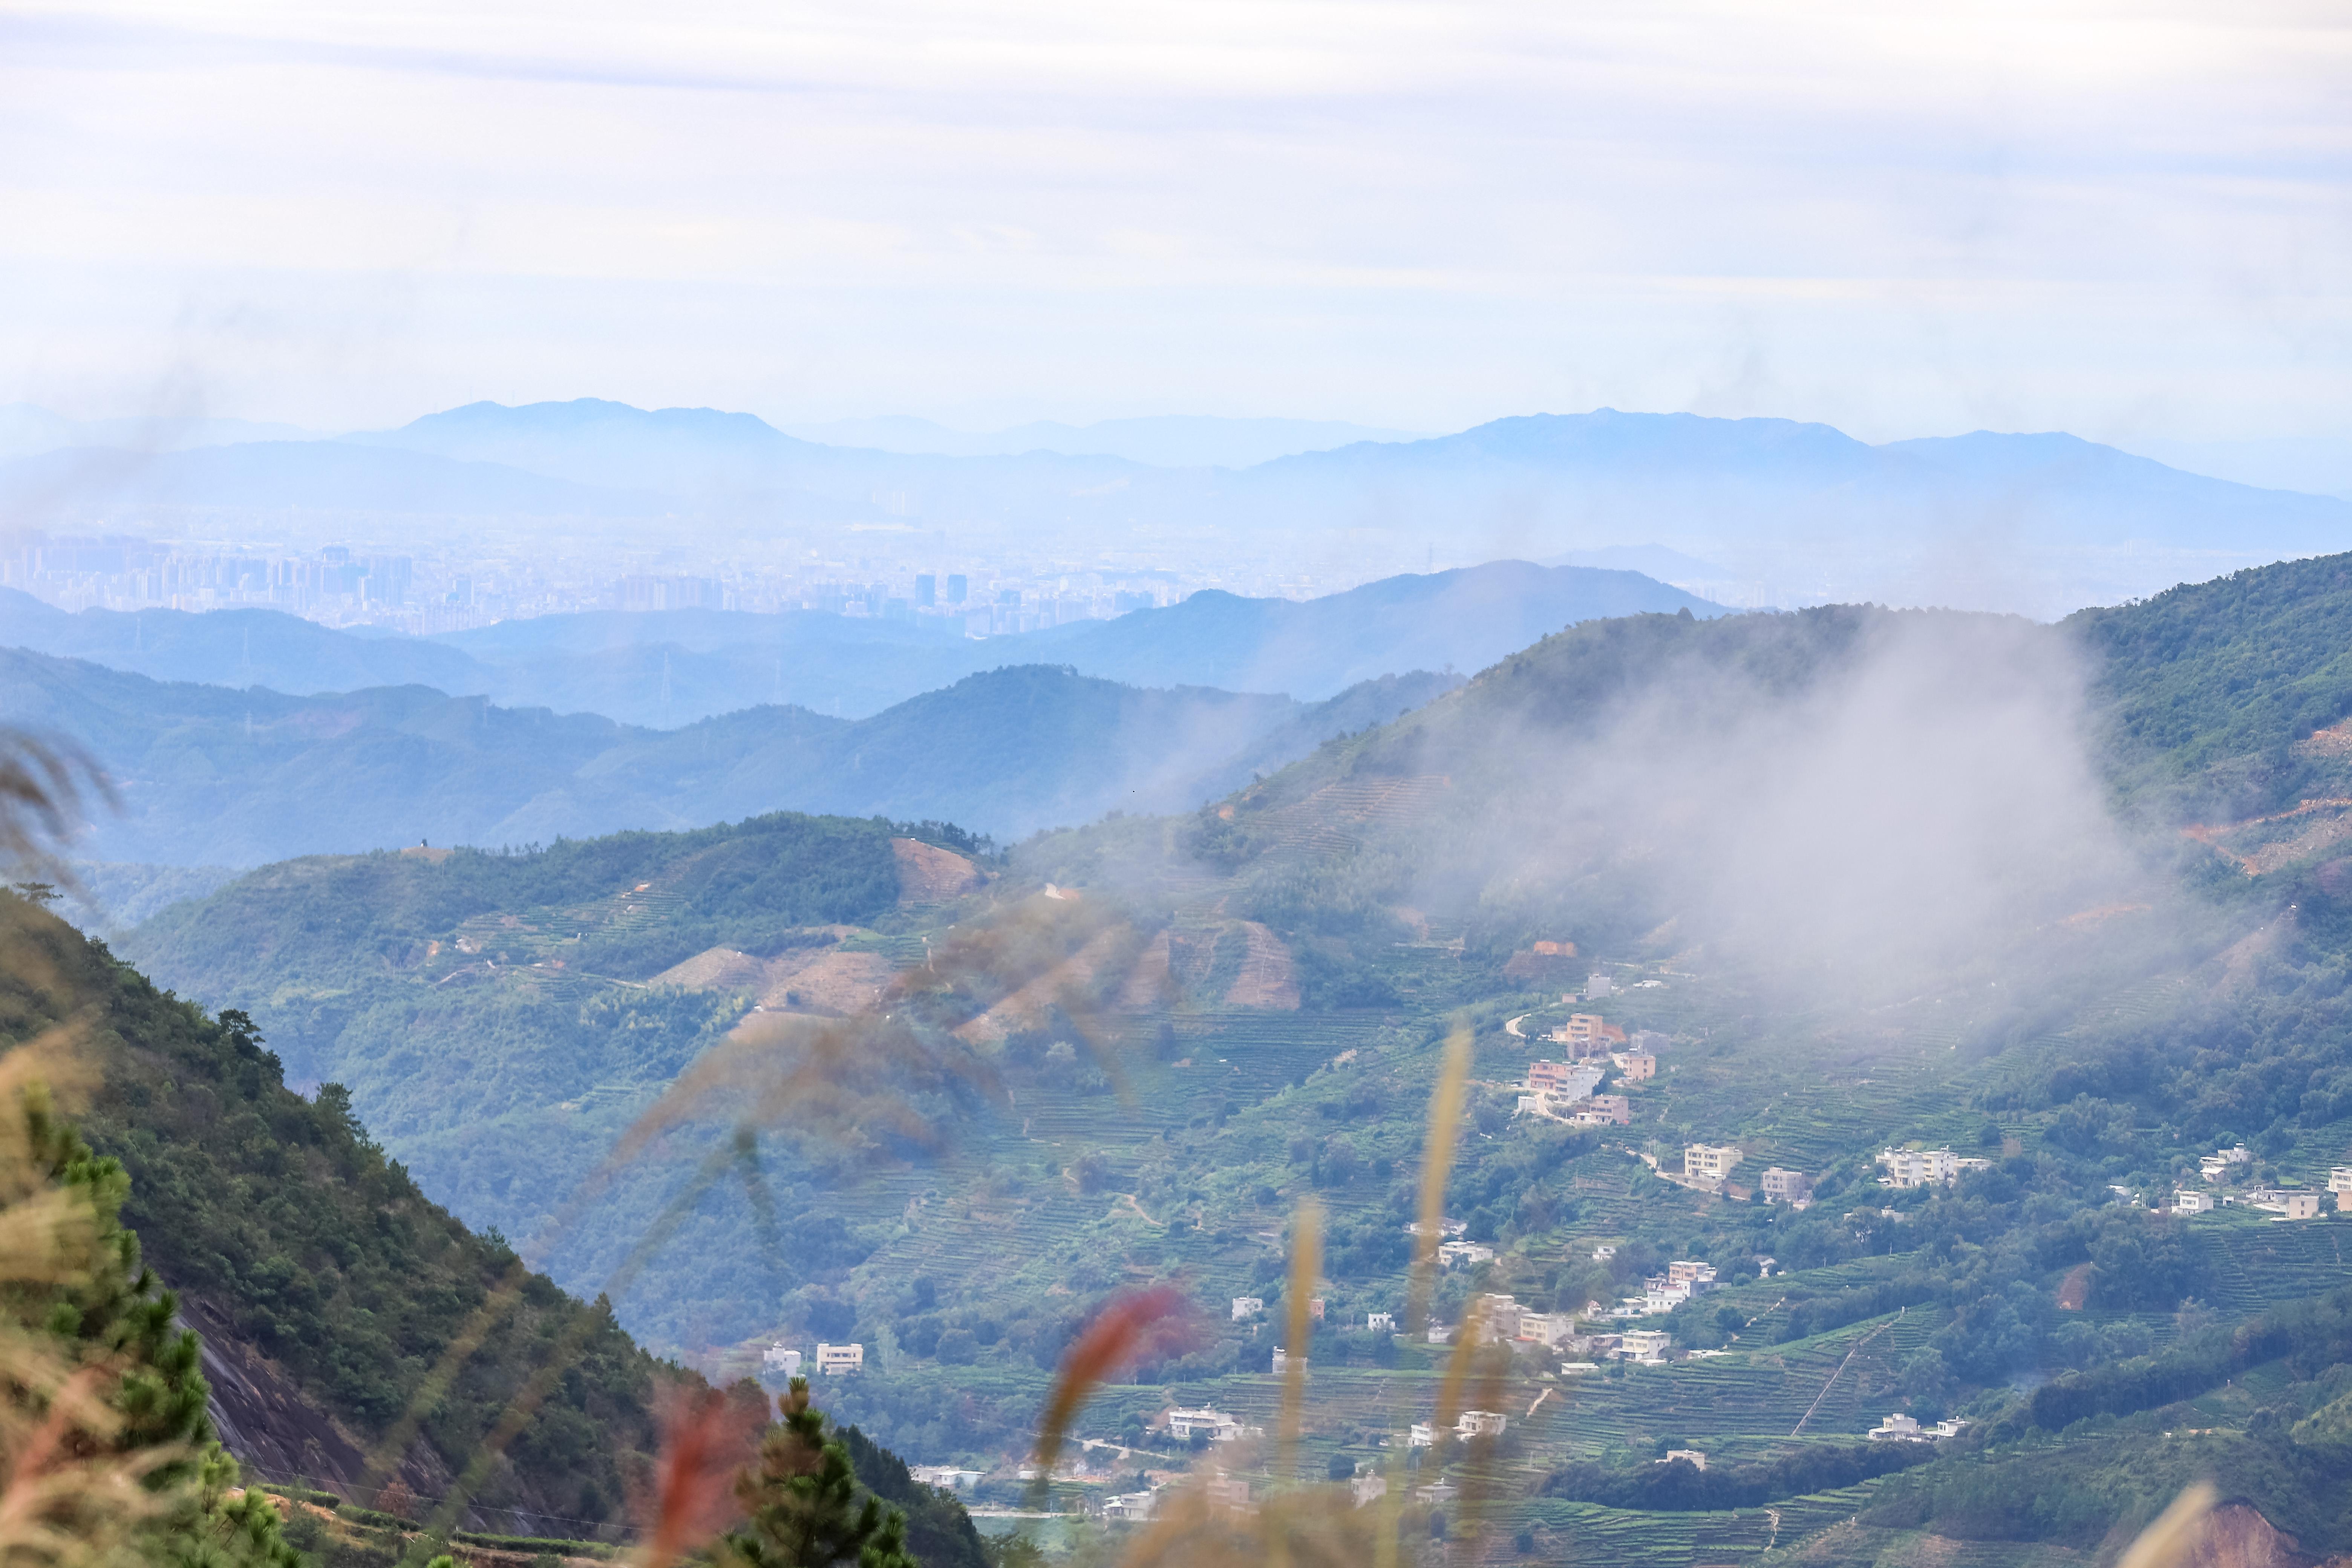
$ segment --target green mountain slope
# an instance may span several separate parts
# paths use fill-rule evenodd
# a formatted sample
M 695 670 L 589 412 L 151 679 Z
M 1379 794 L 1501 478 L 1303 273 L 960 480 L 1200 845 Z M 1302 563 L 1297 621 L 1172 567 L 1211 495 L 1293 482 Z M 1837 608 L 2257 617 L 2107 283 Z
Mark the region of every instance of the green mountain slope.
M 628 834 L 512 855 L 435 851 L 299 860 L 250 873 L 211 897 L 168 910 L 123 941 L 124 953 L 168 983 L 226 1006 L 242 1001 L 300 1081 L 347 1084 L 361 1119 L 437 1194 L 474 1223 L 522 1238 L 539 1233 L 638 1109 L 761 999 L 777 1012 L 822 1016 L 861 1008 L 893 969 L 892 945 L 871 928 L 902 929 L 925 905 L 982 878 L 972 863 L 908 835 L 971 848 L 950 830 L 784 814 L 688 834 Z M 638 1288 L 685 1315 L 656 1319 L 671 1344 L 724 1322 L 736 1337 L 763 1321 L 762 1307 L 800 1279 L 822 1277 L 854 1237 L 799 1247 L 782 1279 L 732 1208 L 700 1279 L 667 1274 Z M 633 1169 L 550 1263 L 565 1285 L 593 1294 L 686 1177 L 673 1164 Z M 705 952 L 727 955 L 711 978 L 742 971 L 745 984 L 647 984 Z
M 1407 668 L 1477 669 L 1563 626 L 1643 613 L 1722 615 L 1723 607 L 1636 573 L 1503 560 L 1441 573 L 1399 575 L 1308 601 L 1249 598 L 1213 590 L 1195 593 L 1178 605 L 1034 635 L 1041 655 L 1067 662 L 1087 673 L 1125 681 L 1175 680 L 1247 691 L 1277 690 L 1309 698 L 1334 695 L 1354 683 Z
M 2105 739 L 2115 756 L 2119 788 L 2167 816 L 2223 820 L 2284 809 L 2308 796 L 2352 795 L 2351 748 L 2314 749 L 2301 743 L 2352 713 L 2352 556 L 2336 555 L 2283 563 L 2177 588 L 2127 607 L 2081 611 L 2065 623 L 2093 661 Z
M 240 1014 L 214 1017 L 154 988 L 134 970 L 25 899 L 0 893 L 0 1049 L 63 1024 L 85 1031 L 102 1077 L 80 1125 L 94 1149 L 121 1160 L 131 1180 L 121 1216 L 200 1335 L 216 1430 L 261 1479 L 330 1488 L 363 1502 L 375 1500 L 370 1460 L 407 1417 L 418 1419 L 408 1445 L 384 1469 L 429 1504 L 446 1493 L 536 1374 L 554 1364 L 561 1374 L 474 1489 L 467 1520 L 509 1536 L 573 1538 L 625 1527 L 660 1445 L 656 1414 L 662 1395 L 701 1386 L 699 1379 L 636 1348 L 603 1300 L 585 1304 L 523 1267 L 499 1236 L 477 1237 L 438 1205 L 367 1134 L 338 1085 L 303 1100 L 285 1089 L 279 1063 Z M 930 1568 L 980 1568 L 985 1554 L 961 1504 L 911 1483 L 903 1461 L 853 1430 L 845 1434 L 858 1481 L 908 1512 L 910 1539 Z M 744 903 L 740 879 L 731 889 L 701 889 L 697 906 L 721 921 Z M 425 1381 L 467 1331 L 480 1338 L 446 1367 L 447 1387 L 429 1394 Z
M 370 1139 L 339 1092 L 305 1100 L 284 1088 L 278 1063 L 236 1019 L 217 1020 L 156 989 L 100 946 L 14 897 L 0 899 L 1 938 L 19 959 L 0 981 L 12 1041 L 85 1011 L 106 1078 L 82 1127 L 93 1146 L 123 1161 L 132 1185 L 123 1219 L 140 1235 L 148 1263 L 187 1300 L 193 1320 L 232 1364 L 260 1367 L 309 1400 L 310 1413 L 255 1402 L 232 1405 L 232 1426 L 273 1457 L 341 1484 L 361 1480 L 360 1458 L 401 1418 L 428 1372 L 515 1262 L 509 1249 L 469 1233 Z M 435 1401 L 399 1471 L 420 1495 L 436 1496 L 466 1463 L 554 1338 L 585 1332 L 580 1368 L 530 1423 L 482 1491 L 482 1502 L 525 1534 L 570 1533 L 619 1515 L 631 1472 L 655 1447 L 651 1403 L 661 1382 L 679 1376 L 638 1351 L 604 1307 L 583 1304 L 533 1274 L 514 1310 L 498 1322 L 445 1397 Z
M 1421 1459 L 1489 1494 L 1485 1519 L 1575 1562 L 1698 1564 L 1866 1541 L 1869 1553 L 1948 1551 L 1921 1534 L 2089 1552 L 2204 1469 L 2316 1552 L 2352 1548 L 2323 1412 L 2344 1394 L 2334 1295 L 2352 1283 L 2340 1220 L 2157 1214 L 2217 1144 L 2250 1146 L 2242 1187 L 2315 1187 L 2352 1157 L 2352 995 L 2330 849 L 2312 846 L 2211 890 L 2173 866 L 2211 853 L 2159 821 L 2116 825 L 2108 809 L 2134 759 L 2085 746 L 2084 728 L 2139 690 L 2214 680 L 2196 646 L 2137 656 L 2128 605 L 2087 694 L 2066 632 L 2002 619 L 1840 608 L 1705 622 L 1659 615 L 1572 627 L 1394 722 L 1339 737 L 1210 809 L 1042 836 L 961 901 L 893 907 L 823 951 L 872 981 L 966 933 L 1078 910 L 1120 928 L 1060 1005 L 1006 1005 L 959 1037 L 1003 1090 L 966 1100 L 908 1087 L 905 1106 L 940 1138 L 826 1164 L 763 1124 L 757 1148 L 797 1254 L 786 1270 L 761 1266 L 751 1197 L 713 1187 L 664 1257 L 699 1285 L 624 1300 L 625 1320 L 711 1354 L 772 1335 L 866 1344 L 870 1370 L 837 1390 L 840 1413 L 903 1454 L 986 1468 L 1003 1498 L 1057 1360 L 1092 1302 L 1127 1282 L 1170 1281 L 1203 1310 L 1200 1333 L 1103 1392 L 1081 1416 L 1096 1494 L 1186 1458 L 1153 1425 L 1168 1407 L 1210 1405 L 1271 1429 L 1284 1396 L 1271 1368 L 1294 1214 L 1312 1197 L 1328 1215 L 1302 1468 L 1389 1464 L 1395 1435 L 1431 1417 L 1446 1351 L 1367 1324 L 1402 1311 L 1428 1104 L 1448 1029 L 1465 1021 L 1474 1051 L 1447 1211 L 1475 1256 L 1441 1276 L 1434 1315 L 1458 1329 L 1487 1291 L 1559 1312 L 1639 1298 L 1632 1316 L 1707 1356 L 1573 1374 L 1524 1345 L 1477 1397 L 1509 1418 L 1496 1468 L 1442 1444 Z M 384 1133 L 468 1215 L 583 1164 L 660 1087 L 659 1040 L 715 1040 L 759 985 L 792 1007 L 779 959 L 730 948 L 670 972 L 672 1006 L 708 1008 L 696 1032 L 646 1019 L 630 1098 L 516 1107 L 496 1121 Z M 452 942 L 508 917 L 549 942 L 572 932 L 520 904 L 406 938 L 440 942 L 397 1017 L 352 1052 L 455 1099 L 507 1069 L 493 993 L 453 982 L 446 1015 L 419 1000 Z M 1580 1015 L 1655 1047 L 1655 1077 L 1603 1060 L 1625 1121 L 1573 1127 L 1525 1113 L 1517 1081 Z M 1876 1478 L 1845 1461 L 1890 1410 L 1969 1423 L 1927 1464 Z M 1702 1450 L 1737 1483 L 1737 1513 L 1689 1507 L 1646 1478 L 1666 1448 Z M 1875 1156 L 1911 1144 L 1983 1162 L 1950 1186 L 1896 1187 Z M 1652 1313 L 1644 1284 L 1679 1259 L 1712 1266 L 1720 1289 Z M 299 993 L 294 968 L 263 957 L 232 974 L 257 1007 Z M 2079 1373 L 2107 1401 L 2087 1426 L 2027 1391 Z M 260 892 L 231 887 L 183 920 L 259 930 Z M 1720 1189 L 1676 1180 L 1695 1142 L 1739 1152 Z M 665 1121 L 677 1162 L 725 1147 L 721 1123 Z M 1809 1208 L 1758 1201 L 1768 1167 L 1811 1178 Z M 677 1187 L 676 1166 L 616 1205 L 638 1227 Z M 869 1015 L 840 1026 L 880 1053 L 908 1024 Z M 325 901 L 293 896 L 269 923 L 318 920 Z M 617 988 L 564 1001 L 620 1008 Z

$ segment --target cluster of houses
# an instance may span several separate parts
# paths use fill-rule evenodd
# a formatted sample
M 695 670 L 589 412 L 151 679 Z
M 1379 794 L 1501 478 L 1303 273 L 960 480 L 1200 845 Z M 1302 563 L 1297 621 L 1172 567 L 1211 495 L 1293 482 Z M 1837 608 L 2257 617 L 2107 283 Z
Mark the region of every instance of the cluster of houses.
M 1518 1114 L 1581 1126 L 1630 1126 L 1633 1108 L 1625 1094 L 1599 1094 L 1599 1087 L 1612 1068 L 1621 1085 L 1643 1082 L 1656 1077 L 1658 1054 L 1669 1043 L 1665 1035 L 1643 1029 L 1629 1034 L 1599 1015 L 1576 1013 L 1549 1032 L 1548 1040 L 1566 1047 L 1567 1061 L 1541 1060 L 1530 1063 L 1523 1081 L 1517 1086 Z M 1589 980 L 1585 998 L 1607 997 L 1615 989 L 1609 976 L 1596 974 Z
M 1630 1125 L 1632 1106 L 1626 1095 L 1596 1093 L 1607 1071 L 1597 1058 L 1570 1061 L 1538 1060 L 1529 1064 L 1524 1079 L 1517 1087 L 1518 1113 L 1582 1126 Z M 1607 1053 L 1606 1059 L 1625 1084 L 1654 1078 L 1656 1057 L 1647 1050 L 1629 1049 Z
M 1463 1319 L 1482 1344 L 1519 1344 L 1574 1358 L 1625 1359 L 1650 1365 L 1662 1363 L 1673 1347 L 1672 1336 L 1664 1331 L 1631 1331 L 1621 1332 L 1580 1332 L 1578 1314 L 1532 1309 L 1507 1293 L 1484 1292 L 1470 1299 Z M 1644 1296 L 1630 1298 L 1614 1312 L 1604 1312 L 1597 1302 L 1588 1304 L 1588 1318 L 1636 1318 L 1667 1310 L 1717 1283 L 1715 1266 L 1692 1259 L 1671 1263 L 1665 1274 L 1649 1280 Z M 1364 1327 L 1370 1331 L 1397 1332 L 1394 1312 L 1368 1312 Z M 1431 1343 L 1450 1343 L 1458 1330 L 1433 1322 L 1426 1331 Z M 1273 1369 L 1277 1374 L 1286 1370 L 1287 1357 L 1276 1352 Z M 1579 1370 L 1579 1363 L 1571 1361 L 1569 1370 Z M 1190 1431 L 1173 1434 L 1182 1439 Z
M 2352 1212 L 2352 1166 L 2331 1167 L 2326 1193 L 2308 1189 L 2239 1184 L 2235 1179 L 2251 1166 L 2252 1155 L 2242 1143 L 2200 1158 L 2200 1175 L 2206 1187 L 2183 1187 L 2175 1194 L 2172 1208 L 2177 1215 L 2195 1215 L 2211 1212 L 2217 1207 L 2241 1205 L 2273 1213 L 2287 1220 L 2311 1219 L 2320 1215 L 2323 1197 L 2333 1194 L 2339 1212 Z
M 1932 1442 L 1956 1436 L 1969 1424 L 1962 1420 L 1944 1420 L 1925 1426 L 1911 1415 L 1895 1413 L 1888 1415 L 1883 1424 L 1869 1430 L 1867 1436 L 1870 1439 L 1886 1441 Z
M 1638 1318 L 1670 1311 L 1693 1297 L 1712 1289 L 1717 1282 L 1717 1272 L 1713 1265 L 1695 1260 L 1670 1261 L 1665 1274 L 1645 1279 L 1643 1294 L 1625 1297 L 1606 1314 L 1612 1318 Z

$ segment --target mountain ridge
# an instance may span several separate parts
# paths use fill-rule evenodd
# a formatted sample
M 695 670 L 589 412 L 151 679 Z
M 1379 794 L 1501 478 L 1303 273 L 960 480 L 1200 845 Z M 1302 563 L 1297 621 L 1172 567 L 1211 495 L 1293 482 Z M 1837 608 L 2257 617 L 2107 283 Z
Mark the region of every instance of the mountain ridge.
M 792 707 L 757 706 L 670 731 L 638 730 L 596 715 L 509 708 L 414 684 L 310 697 L 152 680 L 88 663 L 0 650 L 0 705 L 19 726 L 75 737 L 115 782 L 123 815 L 98 815 L 86 858 L 171 865 L 251 865 L 312 852 L 354 852 L 420 843 L 520 844 L 637 828 L 689 828 L 790 807 L 969 821 L 980 831 L 1011 837 L 1114 810 L 1163 810 L 1194 802 L 1243 754 L 1259 755 L 1276 731 L 1303 747 L 1428 699 L 1453 679 L 1412 674 L 1318 704 L 1195 688 L 1139 689 L 1041 665 L 985 671 L 856 721 Z
M 1414 667 L 1478 668 L 1542 631 L 1585 618 L 1646 608 L 1719 613 L 1719 606 L 1651 580 L 1587 568 L 1546 569 L 1511 562 L 1379 581 L 1302 605 L 1213 593 L 1188 604 L 1015 636 L 972 640 L 915 622 L 846 617 L 816 612 L 595 611 L 525 619 L 422 639 L 334 631 L 274 609 L 59 611 L 16 590 L 0 589 L 0 640 L 54 656 L 79 658 L 157 679 L 268 688 L 296 695 L 414 682 L 515 706 L 599 713 L 623 721 L 665 728 L 761 704 L 794 705 L 856 719 L 989 668 L 1045 660 L 1139 686 L 1227 686 L 1246 679 L 1253 689 L 1320 701 L 1356 683 Z M 1431 626 L 1412 626 L 1413 602 Z

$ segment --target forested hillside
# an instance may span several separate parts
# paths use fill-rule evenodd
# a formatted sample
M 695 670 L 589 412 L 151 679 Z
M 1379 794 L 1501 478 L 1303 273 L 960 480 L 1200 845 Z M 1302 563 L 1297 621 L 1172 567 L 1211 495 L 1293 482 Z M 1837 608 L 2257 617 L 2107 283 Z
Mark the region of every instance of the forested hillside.
M 663 1442 L 660 1409 L 705 1385 L 698 1375 L 646 1355 L 620 1327 L 604 1300 L 583 1303 L 524 1265 L 501 1236 L 477 1236 L 430 1200 L 367 1133 L 338 1084 L 297 1097 L 249 1018 L 232 1010 L 215 1017 L 170 995 L 26 898 L 0 892 L 0 1049 L 61 1026 L 88 1042 L 100 1079 L 80 1126 L 96 1151 L 122 1163 L 121 1221 L 136 1238 L 129 1253 L 159 1273 L 202 1340 L 201 1374 L 165 1348 L 152 1354 L 197 1407 L 209 1380 L 215 1427 L 257 1479 L 423 1513 L 464 1487 L 456 1523 L 486 1525 L 499 1538 L 609 1539 L 640 1523 Z M 911 1483 L 901 1459 L 852 1429 L 844 1435 L 861 1499 L 870 1489 L 906 1513 L 908 1538 L 929 1568 L 981 1568 L 984 1552 L 960 1504 Z M 390 1563 L 300 1520 L 289 1535 L 341 1563 Z M 148 1395 L 146 1442 L 168 1440 L 193 1417 Z M 235 1555 L 234 1542 L 203 1561 L 288 1568 L 307 1558 Z M 397 1531 L 408 1518 L 360 1507 L 349 1517 Z M 499 1452 L 488 1447 L 494 1429 L 513 1413 L 522 1418 Z
M 688 834 L 626 834 L 509 855 L 437 849 L 289 862 L 251 873 L 207 899 L 166 910 L 123 942 L 124 952 L 169 985 L 250 1013 L 300 1081 L 346 1084 L 361 1119 L 437 1194 L 474 1222 L 522 1238 L 538 1234 L 643 1105 L 760 1003 L 781 1015 L 833 1016 L 866 1007 L 904 949 L 891 935 L 984 879 L 973 843 L 950 827 L 781 814 Z M 792 1278 L 772 1278 L 769 1258 L 730 1208 L 698 1277 L 662 1273 L 641 1286 L 679 1316 L 635 1320 L 673 1344 L 746 1319 L 755 1325 Z M 566 1286 L 592 1294 L 659 1212 L 682 1173 L 663 1163 L 626 1173 L 550 1262 Z M 852 1239 L 818 1226 L 791 1254 L 800 1276 L 823 1274 Z M 727 953 L 751 982 L 661 976 L 703 953 Z
M 278 1061 L 242 1016 L 215 1018 L 170 995 L 36 906 L 0 896 L 0 936 L 16 960 L 0 972 L 5 1036 L 18 1041 L 53 1022 L 85 1014 L 105 1079 L 83 1128 L 94 1147 L 122 1161 L 131 1183 L 123 1221 L 141 1236 L 147 1262 L 184 1295 L 204 1331 L 277 1367 L 319 1415 L 306 1434 L 298 1412 L 238 1409 L 272 1449 L 308 1459 L 323 1479 L 357 1484 L 360 1458 L 407 1413 L 426 1375 L 517 1262 L 504 1244 L 472 1235 L 372 1141 L 340 1089 L 305 1099 L 285 1089 Z M 581 1336 L 578 1368 L 525 1428 L 480 1495 L 520 1534 L 568 1533 L 619 1516 L 631 1481 L 656 1446 L 652 1406 L 660 1384 L 682 1376 L 639 1352 L 603 1306 L 580 1302 L 534 1273 L 443 1397 L 433 1400 L 399 1471 L 419 1495 L 437 1496 L 467 1461 L 553 1342 Z
M 2167 820 L 2223 821 L 2285 809 L 2305 797 L 2352 795 L 2352 745 L 2309 744 L 2313 735 L 2352 715 L 2352 556 L 2334 555 L 2281 563 L 2175 588 L 2130 606 L 2081 611 L 2063 624 L 2089 657 L 2097 700 L 2095 711 L 2118 788 L 2127 801 Z
M 2164 683 L 2222 690 L 2236 639 L 2142 637 L 2164 606 L 2116 610 L 2105 665 L 2080 665 L 2064 632 L 1990 617 L 1841 608 L 1717 620 L 1639 616 L 1557 633 L 1395 722 L 1340 737 L 1201 812 L 1049 833 L 965 874 L 929 860 L 924 900 L 873 900 L 822 933 L 708 921 L 636 868 L 669 839 L 564 847 L 574 905 L 436 902 L 421 855 L 270 870 L 158 921 L 139 939 L 191 989 L 323 1019 L 371 994 L 383 1010 L 336 1047 L 385 1102 L 427 1121 L 451 1102 L 504 1108 L 464 1129 L 388 1120 L 384 1136 L 468 1214 L 541 1214 L 699 1052 L 738 1072 L 762 1041 L 818 1040 L 860 1067 L 856 1157 L 813 1159 L 784 1120 L 690 1096 L 644 1121 L 645 1187 L 618 1184 L 603 1256 L 743 1129 L 792 1237 L 787 1268 L 762 1252 L 756 1186 L 708 1185 L 663 1255 L 722 1314 L 666 1280 L 619 1303 L 668 1342 L 718 1355 L 772 1335 L 866 1345 L 868 1371 L 835 1394 L 843 1415 L 913 1458 L 979 1468 L 1005 1500 L 1052 1373 L 1094 1301 L 1129 1283 L 1169 1283 L 1208 1321 L 1086 1408 L 1077 1435 L 1110 1446 L 1060 1482 L 1071 1499 L 1185 1459 L 1156 1422 L 1171 1405 L 1278 1419 L 1274 1333 L 1302 1201 L 1326 1214 L 1303 1462 L 1315 1474 L 1388 1465 L 1382 1438 L 1431 1417 L 1446 1349 L 1371 1327 L 1370 1313 L 1403 1314 L 1427 1111 L 1454 1022 L 1468 1023 L 1472 1048 L 1446 1209 L 1465 1250 L 1431 1295 L 1437 1322 L 1460 1331 L 1484 1296 L 1672 1334 L 1675 1356 L 1573 1375 L 1524 1345 L 1481 1398 L 1511 1414 L 1496 1472 L 1459 1447 L 1427 1453 L 1526 1551 L 1610 1563 L 1746 1562 L 1842 1527 L 1889 1552 L 1932 1535 L 2091 1552 L 2201 1472 L 2314 1550 L 2352 1549 L 2340 1496 L 2342 1221 L 2168 1211 L 2214 1148 L 2248 1145 L 2231 1191 L 2315 1190 L 2352 1156 L 2352 1013 L 2334 850 L 2284 840 L 2270 858 L 2110 811 L 2138 762 L 2084 738 Z M 1593 1058 L 1624 1113 L 1582 1126 L 1527 1113 L 1520 1079 L 1578 1020 L 1644 1044 L 1655 1075 Z M 1897 1466 L 1864 1435 L 1892 1412 L 1967 1425 Z M 331 974 L 328 910 L 343 902 L 405 911 Z M 1981 1162 L 1948 1185 L 1897 1185 L 1878 1153 L 1909 1145 Z M 971 1094 L 891 1078 L 913 1037 L 957 1052 Z M 1714 1268 L 1715 1291 L 1645 1306 L 1645 1284 L 1675 1260 Z M 952 977 L 971 942 L 1010 956 L 993 1003 Z M 828 855 L 906 855 L 883 828 L 838 826 Z M 1688 1144 L 1736 1151 L 1727 1182 L 1684 1180 Z M 1759 1200 L 1768 1167 L 1810 1181 L 1810 1207 Z M 1654 1468 L 1668 1448 L 1708 1454 L 1707 1482 Z M 829 1032 L 767 1037 L 754 1005 Z M 2265 701 L 2282 677 L 2256 671 L 2235 705 Z

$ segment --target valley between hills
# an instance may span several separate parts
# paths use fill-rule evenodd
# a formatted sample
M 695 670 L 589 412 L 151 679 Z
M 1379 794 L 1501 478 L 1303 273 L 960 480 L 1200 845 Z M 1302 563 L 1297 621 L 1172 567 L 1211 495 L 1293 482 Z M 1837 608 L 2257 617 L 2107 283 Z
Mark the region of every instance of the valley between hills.
M 1263 1489 L 1276 1455 L 1176 1438 L 1168 1413 L 1205 1408 L 1270 1433 L 1303 1204 L 1323 1215 L 1298 1474 L 1388 1487 L 1496 1550 L 1612 1562 L 2089 1562 L 2200 1474 L 2221 1479 L 2236 1529 L 2341 1552 L 2352 1280 L 2338 1210 L 2286 1221 L 2263 1194 L 2320 1192 L 2352 1158 L 2352 884 L 2320 819 L 2352 792 L 2328 729 L 2352 712 L 2336 620 L 2352 610 L 2339 557 L 2256 570 L 2045 628 L 1991 617 L 1841 608 L 1700 620 L 1666 614 L 1592 621 L 1551 636 L 1389 722 L 1335 737 L 1195 811 L 1118 816 L 996 847 L 939 823 L 771 814 L 692 832 L 618 834 L 507 853 L 439 847 L 268 865 L 148 918 L 113 947 L 161 985 L 249 1016 L 294 1083 L 329 1084 L 418 1189 L 659 1351 L 720 1375 L 760 1375 L 770 1349 L 858 1344 L 863 1369 L 819 1383 L 826 1409 L 909 1461 L 971 1472 L 971 1506 L 1022 1511 L 1024 1455 L 1062 1354 L 1107 1295 L 1166 1283 L 1194 1303 L 1198 1325 L 1089 1401 L 1051 1494 L 1079 1515 L 1214 1464 Z M 1452 1257 L 1411 1333 L 1416 1191 L 1450 1036 L 1471 1050 L 1444 1214 Z M 1531 1063 L 1619 1034 L 1648 1060 L 1595 1059 L 1622 1112 L 1579 1125 L 1523 1104 Z M 239 1265 L 204 1280 L 219 1321 L 267 1349 L 262 1278 Z M 1886 1151 L 1948 1151 L 1968 1167 L 1950 1180 L 1895 1185 Z M 1410 1429 L 1469 1398 L 1500 1426 L 1413 1447 Z M 1459 1360 L 1448 1340 L 1508 1313 L 1538 1328 Z M 1737 1152 L 1727 1181 L 1684 1178 L 1692 1145 Z M 1765 1169 L 1802 1176 L 1807 1204 L 1765 1202 Z M 1896 1415 L 1951 1434 L 1933 1442 L 1870 1437 Z M 334 1377 L 294 1368 L 305 1397 L 338 1408 Z M 348 1295 L 318 1302 L 321 1332 L 362 1309 Z M 2208 1183 L 2199 1160 L 2242 1147 L 2244 1160 Z M 2179 1214 L 2179 1192 L 2246 1200 Z

